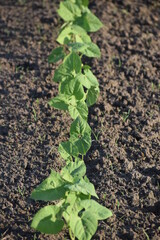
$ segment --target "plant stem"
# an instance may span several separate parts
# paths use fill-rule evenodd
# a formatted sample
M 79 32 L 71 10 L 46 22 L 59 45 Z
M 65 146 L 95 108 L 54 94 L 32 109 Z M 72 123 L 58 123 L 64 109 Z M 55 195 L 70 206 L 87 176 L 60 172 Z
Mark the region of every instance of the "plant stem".
M 84 161 L 84 155 L 82 155 L 82 161 Z
M 75 240 L 75 238 L 72 234 L 71 228 L 69 228 L 69 233 L 71 240 Z

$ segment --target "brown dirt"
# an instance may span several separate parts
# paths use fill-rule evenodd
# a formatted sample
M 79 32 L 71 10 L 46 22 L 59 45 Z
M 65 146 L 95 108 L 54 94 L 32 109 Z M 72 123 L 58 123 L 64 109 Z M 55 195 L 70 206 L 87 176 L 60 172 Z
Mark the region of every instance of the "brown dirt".
M 104 28 L 97 33 L 92 34 L 93 41 L 98 44 L 101 49 L 102 55 L 101 59 L 90 61 L 93 70 L 100 82 L 101 93 L 98 103 L 90 109 L 89 121 L 94 133 L 92 147 L 85 159 L 87 166 L 87 175 L 94 184 L 101 203 L 111 209 L 114 213 L 113 217 L 106 221 L 101 221 L 97 232 L 93 239 L 122 240 L 142 240 L 149 239 L 156 240 L 160 239 L 160 181 L 160 148 L 159 129 L 160 117 L 159 113 L 160 67 L 160 1 L 124 0 L 101 1 L 91 2 L 90 7 L 99 17 L 104 24 Z M 0 237 L 5 240 L 20 239 L 68 239 L 67 233 L 63 232 L 57 236 L 46 236 L 34 232 L 29 225 L 34 213 L 45 204 L 32 201 L 28 198 L 31 192 L 48 174 L 51 168 L 59 171 L 62 165 L 57 151 L 58 143 L 67 138 L 71 121 L 68 114 L 50 108 L 47 103 L 49 99 L 57 94 L 58 86 L 50 80 L 56 66 L 50 67 L 47 62 L 47 56 L 56 45 L 55 40 L 61 22 L 57 17 L 56 11 L 59 1 L 45 0 L 41 1 L 21 0 L 0 0 L 0 177 Z

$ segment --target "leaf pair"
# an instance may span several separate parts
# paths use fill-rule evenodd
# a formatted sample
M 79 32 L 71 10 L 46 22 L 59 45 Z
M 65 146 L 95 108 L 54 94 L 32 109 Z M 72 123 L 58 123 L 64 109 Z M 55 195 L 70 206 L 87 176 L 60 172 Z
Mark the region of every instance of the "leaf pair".
M 79 161 L 77 162 L 71 162 L 64 167 L 60 174 L 52 171 L 49 177 L 40 184 L 32 193 L 31 198 L 37 200 L 51 201 L 61 199 L 63 199 L 59 204 L 55 205 L 50 205 L 43 208 L 37 212 L 33 219 L 31 226 L 35 229 L 43 233 L 50 234 L 55 234 L 59 232 L 64 228 L 65 222 L 69 225 L 73 233 L 78 239 L 82 240 L 82 239 L 86 240 L 90 239 L 95 232 L 97 228 L 97 221 L 108 218 L 112 215 L 111 211 L 100 205 L 96 201 L 88 199 L 90 195 L 97 197 L 93 184 L 90 183 L 88 179 L 83 177 L 86 173 L 86 169 L 85 165 L 83 161 Z
M 54 81 L 59 82 L 60 82 L 59 90 L 60 94 L 56 97 L 50 100 L 49 102 L 50 106 L 63 110 L 67 110 L 70 114 L 73 119 L 75 119 L 79 116 L 86 120 L 87 120 L 88 114 L 88 110 L 87 106 L 89 106 L 93 105 L 96 101 L 98 97 L 99 93 L 99 85 L 97 79 L 89 69 L 84 69 L 84 74 L 81 73 L 82 65 L 80 57 L 74 52 L 72 52 L 65 58 L 63 62 L 60 66 L 55 72 L 54 79 Z M 88 89 L 87 90 L 86 93 L 84 88 Z
M 79 6 L 71 1 L 67 0 L 68 1 L 60 2 L 60 6 L 57 12 L 58 12 L 59 15 L 64 21 L 69 22 L 69 21 L 73 22 L 76 18 L 81 16 L 81 10 Z
M 31 226 L 35 229 L 43 233 L 50 234 L 56 234 L 62 230 L 65 224 L 64 219 L 69 226 L 71 230 L 75 237 L 76 237 L 80 240 L 90 240 L 96 231 L 98 223 L 98 220 L 103 220 L 108 218 L 112 216 L 112 214 L 110 210 L 102 206 L 95 201 L 87 199 L 85 200 L 81 199 L 80 196 L 76 195 L 70 192 L 65 201 L 60 204 L 47 206 L 38 211 L 33 220 Z
M 85 155 L 90 148 L 91 146 L 91 130 L 87 122 L 80 117 L 77 117 L 73 123 L 71 124 L 70 133 L 70 137 L 69 141 L 63 142 L 59 145 L 59 153 L 61 154 L 62 158 L 66 160 L 67 162 L 69 161 L 73 161 L 73 158 L 77 159 L 79 155 Z
M 68 46 L 71 53 L 73 52 L 80 53 L 88 57 L 100 57 L 101 53 L 100 54 L 100 50 L 97 45 L 91 42 L 80 42 L 70 43 L 69 41 Z M 51 53 L 48 58 L 48 62 L 51 63 L 55 63 L 62 59 L 63 60 L 66 55 L 64 51 L 63 47 L 56 47 Z M 66 72 L 68 71 L 64 70 L 66 71 L 62 70 L 62 71 Z M 63 67 L 66 69 L 64 65 Z M 81 61 L 80 59 L 79 63 Z
M 88 43 L 84 42 L 86 43 L 82 42 L 84 43 L 78 42 L 74 42 L 76 43 L 69 43 L 68 46 L 71 47 L 71 51 L 78 52 L 76 53 L 81 53 L 86 56 L 89 57 L 100 57 L 101 54 L 100 51 L 99 47 L 95 44 L 91 42 Z
M 70 79 L 74 77 L 79 73 L 81 72 L 81 66 L 82 64 L 81 59 L 78 54 L 77 54 L 73 52 L 66 56 L 63 62 L 55 72 L 53 80 L 56 82 L 62 82 L 62 81 L 67 79 L 70 78 Z
M 112 212 L 108 209 L 102 206 L 95 201 L 93 200 L 84 200 L 80 202 L 81 206 L 86 210 L 84 211 L 83 211 L 81 216 L 73 214 L 72 213 L 70 224 L 71 229 L 73 233 L 78 239 L 83 240 L 88 240 L 92 238 L 92 237 L 95 233 L 97 229 L 98 224 L 98 220 L 103 220 L 108 218 L 112 216 Z
M 57 42 L 61 44 L 67 44 L 71 42 L 89 43 L 91 43 L 91 39 L 85 30 L 80 26 L 73 24 L 69 24 L 71 25 L 68 25 L 61 29 L 61 30 L 57 39 Z
M 85 102 L 84 101 L 80 101 L 76 100 L 75 96 L 67 97 L 66 95 L 62 94 L 61 94 L 56 97 L 50 100 L 49 102 L 50 106 L 54 107 L 58 109 L 64 110 L 68 110 L 70 114 L 70 115 L 73 119 L 77 119 L 75 118 L 80 117 L 84 119 L 85 120 L 87 120 L 88 116 L 88 108 Z
M 75 19 L 74 24 L 81 26 L 82 28 L 86 30 L 86 32 L 95 32 L 97 31 L 103 26 L 99 19 L 88 9 L 87 11 L 83 13 L 80 17 L 76 18 L 76 21 Z
M 68 1 L 61 2 L 58 11 L 59 16 L 66 22 L 73 22 L 73 24 L 78 25 L 81 27 L 87 31 L 85 32 L 93 32 L 97 31 L 103 26 L 99 19 L 88 9 L 88 1 L 84 0 L 72 1 L 66 0 Z
M 82 73 L 77 75 L 77 78 L 81 83 L 87 90 L 86 98 L 86 102 L 88 107 L 92 105 L 96 102 L 99 95 L 99 84 L 96 77 L 93 74 L 89 69 L 85 69 L 83 75 Z
M 86 178 L 82 179 L 86 172 L 86 168 L 85 165 L 83 161 L 80 161 L 76 162 L 70 162 L 67 166 L 63 168 L 60 174 L 52 170 L 50 176 L 46 179 L 32 192 L 31 197 L 31 198 L 35 200 L 52 201 L 62 199 L 65 197 L 66 192 L 70 192 L 71 191 L 79 193 L 82 193 L 86 195 L 91 195 L 97 197 L 93 184 L 91 184 Z

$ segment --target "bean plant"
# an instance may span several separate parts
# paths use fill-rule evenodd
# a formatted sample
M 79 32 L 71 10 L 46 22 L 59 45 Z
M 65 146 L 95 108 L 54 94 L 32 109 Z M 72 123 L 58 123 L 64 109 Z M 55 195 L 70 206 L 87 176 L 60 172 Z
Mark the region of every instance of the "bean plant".
M 59 16 L 63 19 L 64 23 L 61 27 L 57 41 L 61 45 L 54 49 L 49 56 L 48 61 L 52 64 L 61 61 L 61 63 L 54 73 L 53 81 L 59 83 L 59 94 L 49 101 L 49 105 L 57 109 L 68 111 L 73 121 L 70 128 L 70 138 L 66 141 L 60 143 L 58 150 L 61 156 L 65 161 L 66 165 L 62 169 L 60 173 L 52 170 L 48 178 L 43 181 L 31 194 L 31 198 L 35 200 L 48 201 L 52 202 L 38 211 L 32 220 L 31 227 L 45 234 L 57 234 L 63 229 L 68 228 L 71 240 L 90 240 L 95 233 L 98 225 L 98 220 L 103 220 L 112 216 L 112 212 L 108 209 L 97 202 L 98 197 L 96 193 L 94 185 L 90 182 L 86 175 L 86 166 L 84 161 L 84 157 L 91 146 L 91 129 L 88 123 L 88 107 L 92 106 L 97 100 L 100 91 L 98 82 L 96 76 L 91 72 L 91 67 L 82 63 L 82 58 L 84 55 L 88 57 L 100 57 L 100 49 L 91 39 L 87 32 L 94 32 L 98 30 L 102 27 L 102 23 L 88 8 L 89 0 L 67 0 L 61 2 L 58 11 Z

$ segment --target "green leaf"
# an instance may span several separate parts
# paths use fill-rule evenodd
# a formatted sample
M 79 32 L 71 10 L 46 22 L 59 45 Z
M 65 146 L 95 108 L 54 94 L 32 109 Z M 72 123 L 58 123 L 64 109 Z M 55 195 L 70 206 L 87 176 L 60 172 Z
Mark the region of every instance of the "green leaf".
M 64 67 L 68 72 L 73 74 L 74 75 L 75 75 L 81 72 L 81 60 L 79 56 L 79 55 L 74 52 L 70 53 L 64 60 L 63 65 Z
M 76 79 L 67 79 L 63 81 L 60 85 L 60 93 L 63 94 L 70 96 L 74 95 L 77 100 L 79 100 L 83 99 L 85 95 L 83 87 L 81 83 Z
M 92 68 L 90 66 L 85 64 L 84 66 L 83 64 L 83 69 L 86 70 L 90 69 L 89 70 Z
M 51 63 L 55 63 L 64 58 L 65 57 L 65 53 L 64 52 L 63 47 L 58 47 L 53 50 L 52 51 L 48 58 L 48 62 Z
M 74 43 L 70 43 L 68 44 L 71 48 L 72 51 L 79 52 L 89 57 L 100 57 L 101 54 L 100 51 L 99 47 L 95 44 L 91 42 L 89 43 L 80 43 L 76 42 Z
M 68 26 L 66 27 L 60 31 L 60 32 L 57 39 L 55 40 L 59 43 L 62 44 L 67 44 L 71 41 L 72 35 L 71 26 Z
M 33 191 L 31 195 L 31 198 L 35 200 L 51 201 L 60 199 L 64 197 L 66 190 L 64 187 L 64 185 L 66 182 L 61 178 L 60 174 L 52 170 L 50 176 L 46 179 L 34 190 Z
M 89 4 L 89 0 L 82 0 L 82 4 L 87 7 Z
M 78 138 L 76 137 L 81 137 L 83 134 L 87 132 L 87 133 L 91 134 L 91 129 L 88 123 L 80 117 L 77 117 L 73 122 L 71 125 L 70 131 L 70 135 L 75 137 L 76 140 Z
M 80 81 L 78 82 L 82 82 L 81 83 L 85 88 L 89 89 L 91 87 L 91 83 L 89 82 L 87 78 L 84 74 L 80 73 L 81 74 L 77 74 L 76 79 Z
M 74 23 L 75 24 L 80 26 L 86 30 L 88 32 L 95 32 L 97 31 L 103 26 L 101 22 L 94 14 L 89 11 L 84 13 L 83 13 L 81 17 L 77 18 L 76 19 Z
M 72 102 L 74 101 L 71 101 L 69 106 L 68 109 L 70 114 L 73 119 L 75 119 L 79 116 L 81 117 L 85 120 L 87 120 L 88 116 L 88 108 L 85 102 L 81 101 L 79 101 L 75 103 Z
M 90 83 L 90 85 L 95 87 L 98 86 L 99 86 L 99 84 L 96 77 L 95 76 L 92 72 L 91 70 L 87 69 L 83 71 L 85 72 L 84 73 L 87 79 Z
M 76 42 L 89 43 L 91 42 L 91 38 L 90 37 L 85 30 L 81 27 L 77 25 L 72 24 L 74 25 L 71 26 L 72 32 L 74 35 L 75 36 L 75 40 Z
M 60 82 L 68 78 L 71 78 L 72 76 L 73 75 L 69 72 L 68 71 L 68 70 L 64 68 L 63 64 L 62 64 L 58 67 L 59 68 L 55 70 L 54 74 L 53 81 L 58 82 Z
M 70 40 L 74 38 L 76 39 L 73 39 L 77 42 L 89 42 L 87 43 L 91 42 L 91 39 L 87 33 L 84 29 L 77 25 L 70 25 L 72 26 L 68 26 L 61 30 L 57 39 L 57 43 L 58 42 L 61 44 L 67 44 L 72 41 Z
M 77 147 L 79 152 L 81 155 L 85 155 L 90 148 L 91 146 L 91 135 L 88 133 L 84 133 L 83 136 L 76 141 L 74 143 L 76 147 Z
M 67 181 L 72 182 L 80 180 L 86 173 L 86 167 L 83 161 L 79 161 L 77 162 L 71 162 L 68 164 L 62 169 L 61 174 L 62 178 L 66 180 Z
M 102 206 L 94 200 L 85 200 L 81 201 L 81 206 L 90 212 L 95 215 L 97 220 L 103 220 L 108 218 L 112 216 L 112 212 L 108 209 L 106 207 Z
M 72 156 L 75 157 L 77 157 L 79 153 L 78 154 L 78 150 L 77 147 L 73 145 L 74 144 L 69 141 L 65 141 L 67 142 L 61 142 L 59 146 L 58 150 L 64 160 L 65 159 L 67 161 L 72 161 Z
M 61 94 L 53 98 L 49 101 L 49 105 L 57 109 L 64 110 L 68 110 L 68 100 L 65 95 Z
M 91 87 L 88 91 L 86 99 L 86 102 L 88 107 L 94 104 L 94 102 L 95 104 L 97 100 L 99 95 L 99 87 Z
M 53 80 L 56 82 L 61 82 L 67 79 L 71 79 L 72 78 L 77 74 L 81 72 L 81 60 L 79 56 L 79 55 L 74 52 L 73 52 L 66 56 L 63 62 L 55 71 Z
M 60 6 L 58 10 L 58 13 L 61 18 L 65 21 L 74 21 L 75 17 L 81 16 L 81 11 L 79 7 L 75 4 L 70 1 L 66 1 L 64 2 L 60 2 Z
M 72 1 L 74 3 L 75 3 L 79 6 L 83 5 L 83 6 L 87 7 L 89 3 L 89 0 L 69 0 Z
M 59 217 L 57 216 L 59 213 L 61 209 L 60 208 L 56 206 L 50 206 L 52 205 L 44 207 L 42 209 L 37 212 L 33 219 L 32 224 L 31 222 L 31 227 L 38 231 L 42 232 L 40 233 L 51 234 L 55 234 L 59 233 L 62 229 L 64 225 L 64 221 Z
M 85 69 L 84 72 L 84 74 L 79 74 L 75 77 L 82 83 L 82 85 L 88 89 L 92 87 L 91 86 L 97 87 L 98 85 L 99 87 L 99 84 L 96 77 L 93 74 L 90 69 Z
M 94 196 L 98 198 L 97 193 L 96 195 L 95 189 L 93 184 L 89 182 L 87 182 L 83 179 L 79 180 L 77 183 L 71 184 L 66 184 L 65 187 L 70 190 L 73 191 L 82 193 L 86 195 L 90 195 Z
M 70 141 L 72 141 L 77 148 L 79 152 L 81 155 L 85 155 L 87 151 L 88 151 L 91 146 L 91 130 L 87 122 L 81 118 L 79 117 L 78 116 L 74 122 L 73 122 L 71 126 L 70 132 L 71 138 L 70 136 Z
M 78 213 L 83 207 L 80 206 L 80 200 L 78 198 L 76 193 L 74 192 L 69 192 L 66 199 L 65 203 L 67 207 L 65 209 L 63 212 L 63 216 L 65 220 L 67 223 L 68 225 L 70 220 L 71 219 L 71 215 L 73 214 L 77 215 Z
M 99 48 L 96 44 L 92 43 L 88 44 L 87 43 L 87 47 L 83 52 L 82 50 L 82 54 L 83 54 L 89 57 L 95 57 L 99 58 L 101 55 L 100 49 Z
M 80 218 L 79 216 L 74 214 L 71 216 L 70 225 L 71 229 L 73 233 L 78 239 L 83 240 L 90 240 L 95 233 L 97 228 L 98 223 L 96 218 L 95 217 L 91 212 L 87 211 L 85 211 Z
M 75 42 L 73 43 L 69 43 L 68 46 L 71 47 L 71 50 L 77 52 L 81 52 L 81 51 L 86 49 L 88 45 L 84 43 Z

